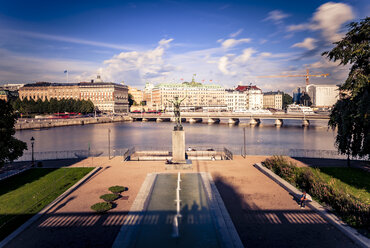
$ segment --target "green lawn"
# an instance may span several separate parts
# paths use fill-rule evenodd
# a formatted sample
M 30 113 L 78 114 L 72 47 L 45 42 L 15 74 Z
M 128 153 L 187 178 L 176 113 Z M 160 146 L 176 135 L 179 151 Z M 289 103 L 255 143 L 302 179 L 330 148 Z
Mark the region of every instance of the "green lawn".
M 41 210 L 92 170 L 94 168 L 61 168 L 57 169 L 39 168 L 34 168 L 13 177 L 0 181 L 0 240 L 4 239 L 4 238 L 30 218 Z
M 332 181 L 335 187 L 343 189 L 347 193 L 352 195 L 357 198 L 362 202 L 367 203 L 365 204 L 370 204 L 370 173 L 369 173 L 357 168 L 348 168 L 343 167 L 339 168 L 319 168 L 322 176 L 328 182 Z M 332 180 L 333 177 L 336 180 Z

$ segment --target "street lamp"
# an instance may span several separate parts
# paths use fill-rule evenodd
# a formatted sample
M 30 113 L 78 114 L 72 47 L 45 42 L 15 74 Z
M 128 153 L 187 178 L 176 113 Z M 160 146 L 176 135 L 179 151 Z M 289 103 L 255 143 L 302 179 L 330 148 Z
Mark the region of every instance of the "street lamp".
M 32 167 L 34 167 L 34 142 L 35 140 L 33 136 L 32 136 L 30 140 L 31 141 L 32 155 Z

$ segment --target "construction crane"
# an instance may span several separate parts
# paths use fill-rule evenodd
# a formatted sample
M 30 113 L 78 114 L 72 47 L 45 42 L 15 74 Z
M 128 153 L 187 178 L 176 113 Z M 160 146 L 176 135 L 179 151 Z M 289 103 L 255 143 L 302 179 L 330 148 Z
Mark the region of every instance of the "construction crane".
M 325 74 L 310 75 L 309 73 L 309 69 L 307 69 L 306 72 L 306 74 L 300 75 L 279 75 L 263 76 L 258 76 L 258 78 L 266 78 L 283 77 L 305 77 L 306 79 L 306 85 L 307 85 L 311 84 L 309 82 L 309 77 L 325 77 L 329 76 L 329 73 Z

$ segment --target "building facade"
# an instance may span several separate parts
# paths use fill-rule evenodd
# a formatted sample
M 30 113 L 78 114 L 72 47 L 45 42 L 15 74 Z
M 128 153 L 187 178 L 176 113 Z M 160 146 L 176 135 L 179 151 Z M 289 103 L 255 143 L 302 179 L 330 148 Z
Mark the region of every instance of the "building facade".
M 97 80 L 97 82 L 84 82 L 72 84 L 61 84 L 57 83 L 41 82 L 33 84 L 27 84 L 19 89 L 19 98 L 22 100 L 26 98 L 28 100 L 32 99 L 36 101 L 40 99 L 43 101 L 52 99 L 53 98 L 59 100 L 64 99 L 87 100 L 91 100 L 98 111 L 118 113 L 128 113 L 128 88 L 126 85 L 111 83 L 107 83 Z
M 246 94 L 246 109 L 249 110 L 255 110 L 262 109 L 263 107 L 263 94 L 261 89 L 254 85 L 247 86 L 241 85 L 240 85 L 234 90 L 242 92 L 245 94 Z
M 131 95 L 133 99 L 137 104 L 141 104 L 144 100 L 144 95 L 143 91 L 139 90 L 136 88 L 135 88 L 128 86 L 128 94 L 132 94 Z
M 177 84 L 165 83 L 157 85 L 153 88 L 150 94 L 151 102 L 153 109 L 160 110 L 172 110 L 172 105 L 171 101 L 176 97 L 178 97 L 185 100 L 182 103 L 182 109 L 187 110 L 196 110 L 200 109 L 207 110 L 212 110 L 217 111 L 222 109 L 226 109 L 226 106 L 224 98 L 225 94 L 225 89 L 221 86 L 212 84 L 210 85 L 206 85 L 192 81 L 193 82 L 187 83 Z
M 227 108 L 228 111 L 233 112 L 241 112 L 246 110 L 247 108 L 247 94 L 243 92 L 232 89 L 227 89 L 229 90 L 225 90 L 225 101 Z
M 281 110 L 283 106 L 283 92 L 278 91 L 276 92 L 267 92 L 263 94 L 263 108 L 266 109 L 270 108 L 274 109 Z
M 317 85 L 311 84 L 306 86 L 306 91 L 310 97 L 311 98 L 312 106 L 321 108 L 324 107 L 332 107 L 339 99 L 339 86 L 335 85 Z

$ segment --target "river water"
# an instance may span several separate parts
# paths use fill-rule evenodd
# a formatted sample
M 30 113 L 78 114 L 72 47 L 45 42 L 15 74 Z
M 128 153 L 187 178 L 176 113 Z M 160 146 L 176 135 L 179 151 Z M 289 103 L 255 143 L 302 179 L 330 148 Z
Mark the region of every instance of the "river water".
M 183 123 L 186 136 L 186 146 L 201 146 L 205 148 L 222 147 L 227 147 L 235 153 L 240 154 L 244 141 L 243 127 L 245 126 L 246 146 L 247 154 L 269 154 L 281 149 L 330 150 L 334 151 L 335 131 L 327 128 L 327 121 L 311 121 L 310 126 L 306 128 L 301 127 L 301 121 L 295 120 L 285 120 L 283 126 L 278 128 L 273 125 L 273 121 L 264 120 L 260 126 L 251 127 L 247 125 L 243 125 L 246 120 L 242 120 L 240 125 L 193 123 L 195 124 Z M 154 122 L 126 122 L 122 123 L 96 124 L 92 125 L 62 127 L 37 130 L 27 130 L 17 131 L 15 135 L 18 139 L 22 140 L 28 143 L 28 147 L 31 148 L 30 141 L 31 136 L 35 138 L 35 152 L 54 151 L 86 150 L 90 147 L 91 150 L 98 150 L 108 154 L 108 129 L 111 130 L 110 136 L 111 152 L 134 146 L 152 150 L 171 147 L 171 132 L 175 123 L 167 122 L 158 123 Z

